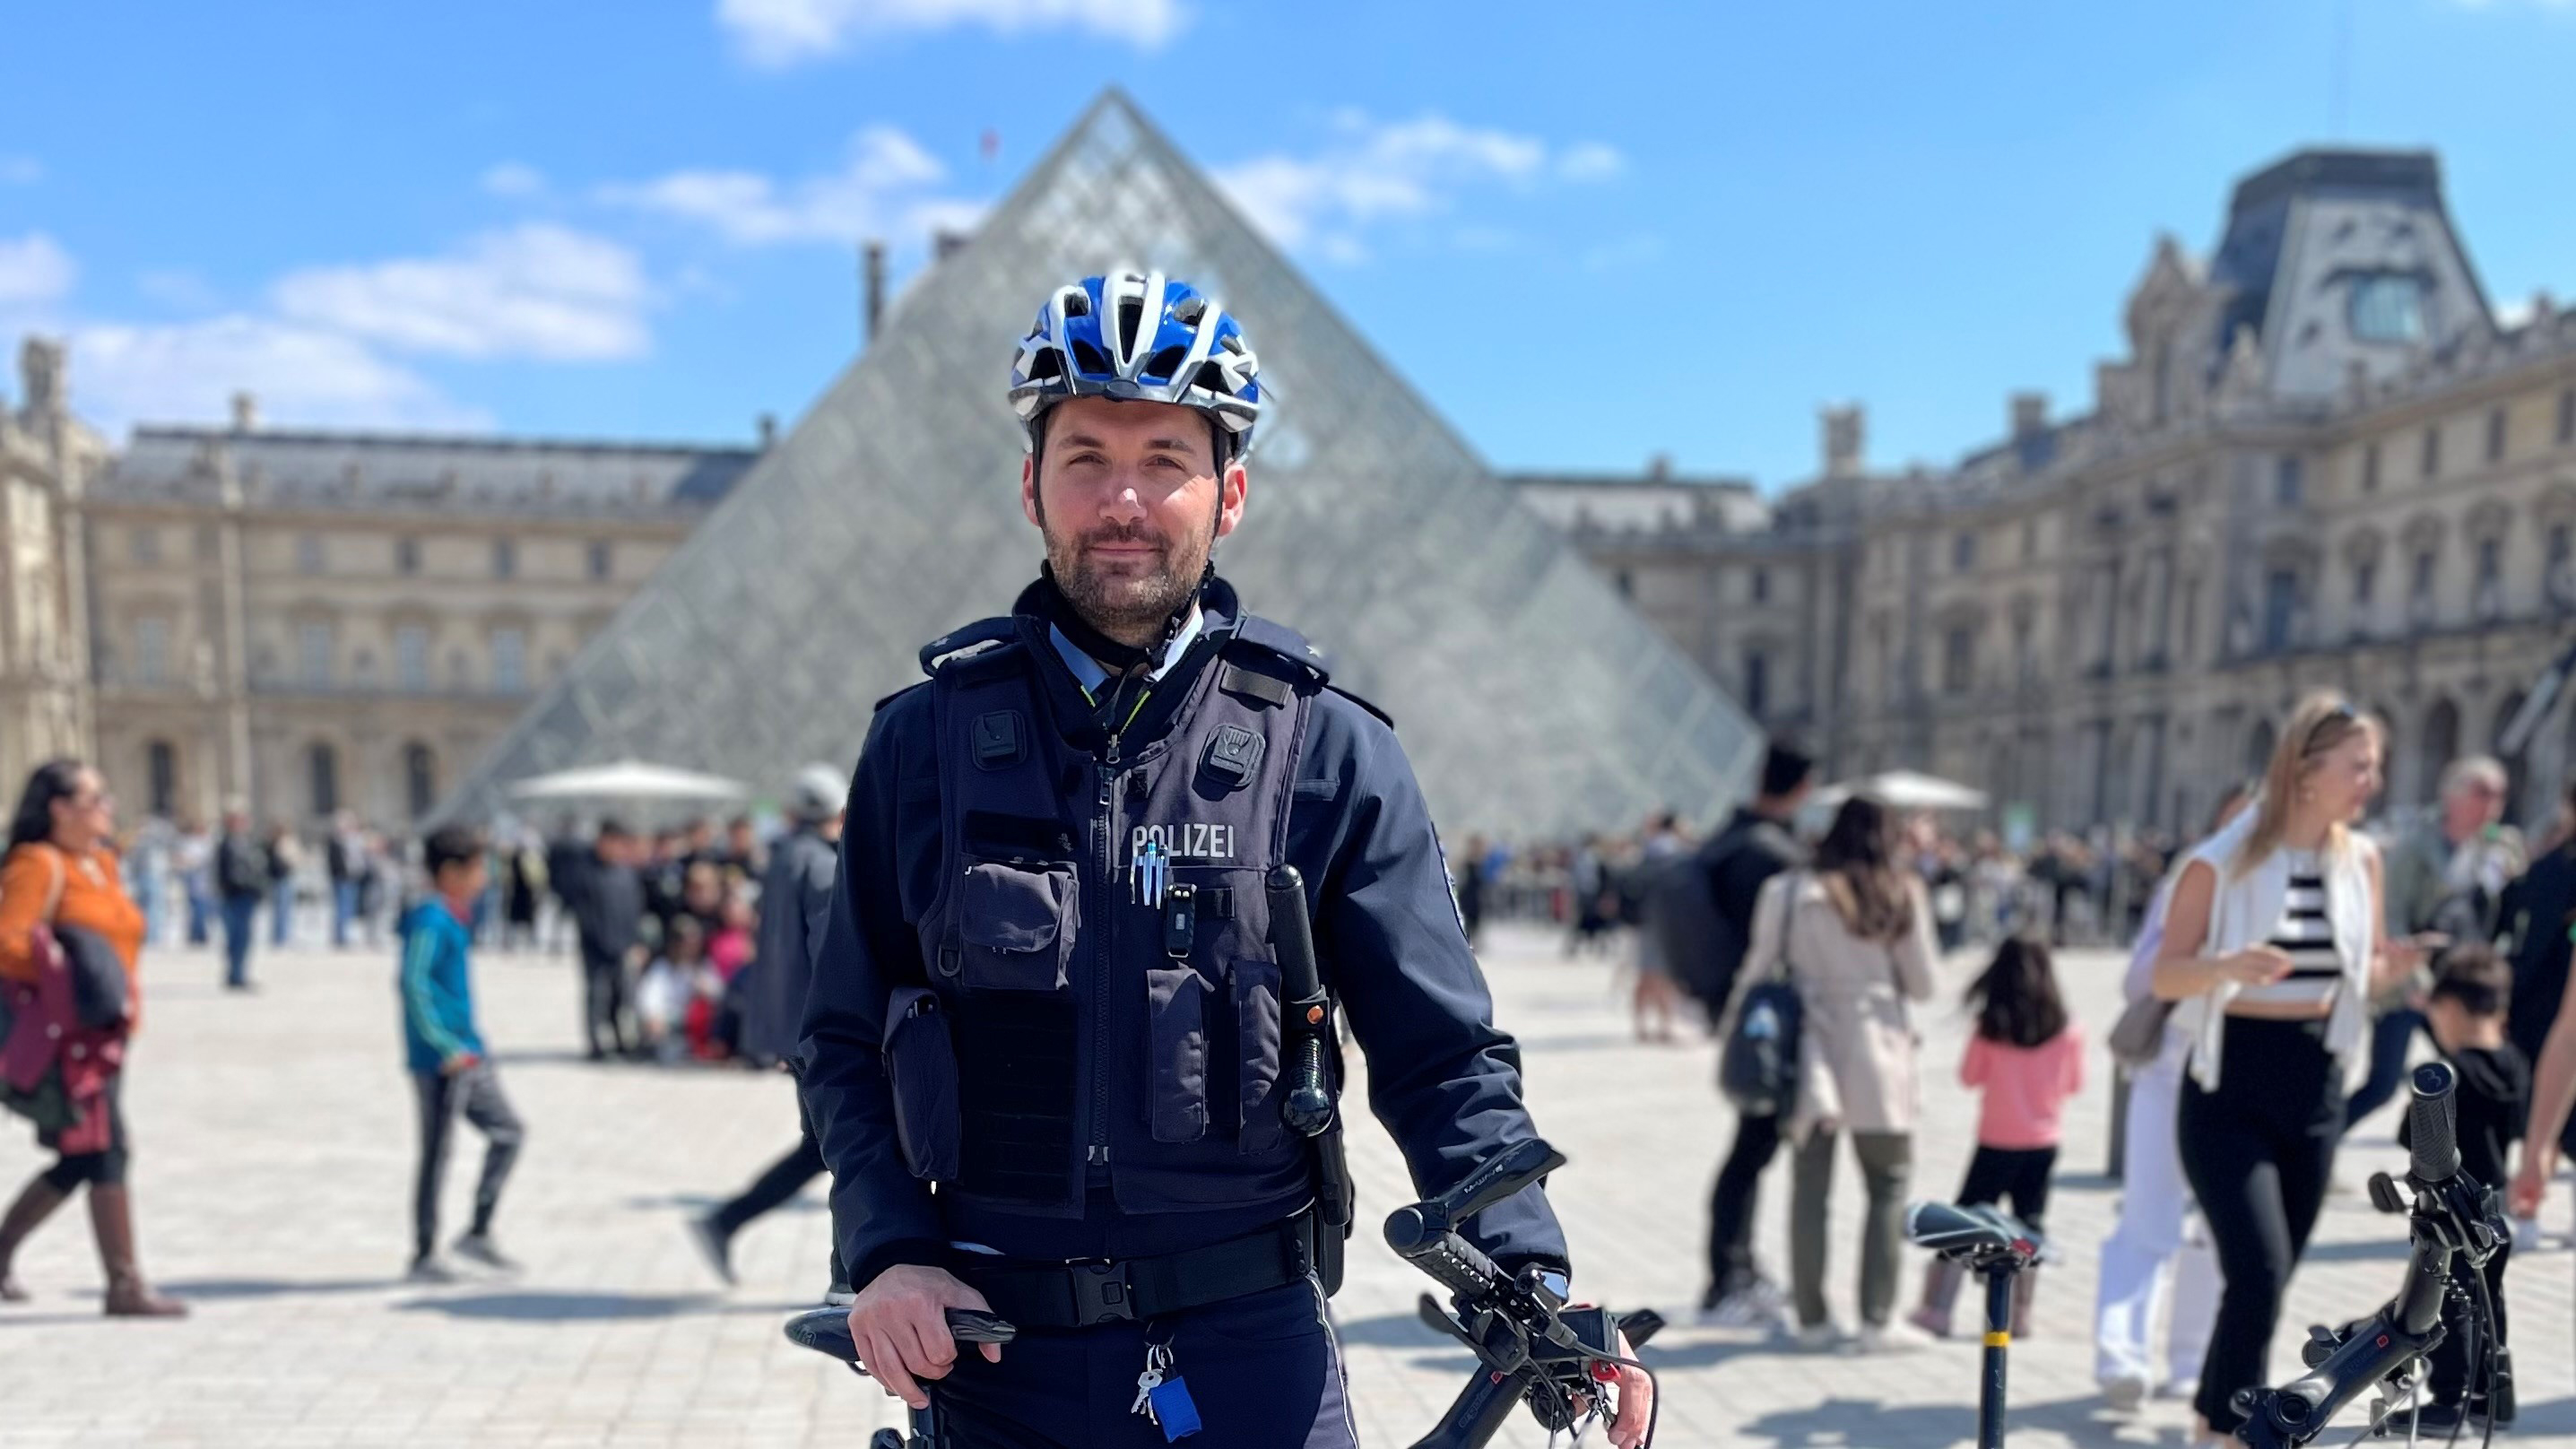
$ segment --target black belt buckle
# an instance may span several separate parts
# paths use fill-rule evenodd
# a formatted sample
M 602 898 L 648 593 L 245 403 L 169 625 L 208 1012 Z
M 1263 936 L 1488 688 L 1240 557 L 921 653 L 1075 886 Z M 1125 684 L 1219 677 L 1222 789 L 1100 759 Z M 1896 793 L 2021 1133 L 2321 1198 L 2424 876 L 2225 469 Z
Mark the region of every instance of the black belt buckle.
M 1087 1260 L 1067 1264 L 1077 1326 L 1133 1321 L 1135 1316 L 1132 1287 L 1124 1264 L 1107 1260 Z

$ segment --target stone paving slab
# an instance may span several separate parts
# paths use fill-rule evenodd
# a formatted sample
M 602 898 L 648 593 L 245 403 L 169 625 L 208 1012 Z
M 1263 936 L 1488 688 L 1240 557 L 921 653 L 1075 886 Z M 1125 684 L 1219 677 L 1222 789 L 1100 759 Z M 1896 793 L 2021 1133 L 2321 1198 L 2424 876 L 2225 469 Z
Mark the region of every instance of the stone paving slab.
M 386 954 L 294 950 L 260 959 L 261 994 L 227 997 L 210 953 L 165 948 L 147 962 L 148 1020 L 129 1083 L 142 1242 L 150 1269 L 198 1308 L 184 1324 L 105 1323 L 95 1316 L 100 1273 L 77 1208 L 49 1223 L 20 1260 L 36 1301 L 0 1310 L 0 1445 L 858 1446 L 893 1414 L 872 1387 L 782 1340 L 778 1323 L 818 1293 L 827 1232 L 817 1193 L 750 1229 L 737 1241 L 738 1289 L 714 1284 L 680 1233 L 683 1215 L 735 1190 L 794 1141 L 795 1113 L 783 1081 L 742 1072 L 586 1065 L 577 1055 L 578 971 L 567 957 L 491 955 L 480 964 L 485 1025 L 531 1138 L 501 1220 L 503 1241 L 529 1265 L 524 1276 L 424 1291 L 402 1283 L 414 1132 Z M 1610 964 L 1564 960 L 1553 935 L 1505 927 L 1486 951 L 1503 1022 L 1524 1040 L 1531 1099 L 1544 1132 L 1573 1159 L 1551 1190 L 1576 1247 L 1579 1287 L 1620 1306 L 1655 1305 L 1682 1324 L 1648 1351 L 1666 1385 L 1662 1443 L 1929 1449 L 1972 1443 L 1976 1349 L 1954 1342 L 1868 1359 L 1796 1354 L 1752 1334 L 1687 1326 L 1700 1282 L 1706 1187 L 1732 1127 L 1712 1091 L 1710 1046 L 1641 1047 L 1631 1040 Z M 2015 1348 L 2015 1445 L 2181 1445 L 2189 1414 L 2177 1403 L 2116 1417 L 2093 1391 L 2088 1337 L 2096 1247 L 2109 1228 L 2117 1190 L 2100 1175 L 2110 1088 L 2100 1072 L 2071 1116 L 2051 1217 L 2068 1261 L 2046 1274 L 2036 1336 Z M 1371 1126 L 1353 1138 L 1364 1226 L 1338 1307 L 1364 1443 L 1402 1446 L 1425 1430 L 1464 1377 L 1469 1360 L 1413 1321 L 1421 1279 L 1375 1245 L 1374 1222 L 1412 1196 L 1391 1144 Z M 2398 1225 L 2371 1212 L 2358 1186 L 2371 1167 L 2397 1167 L 2393 1108 L 2354 1139 L 2275 1353 L 2285 1371 L 2306 1321 L 2357 1315 L 2393 1290 L 2404 1257 Z M 2576 1446 L 2570 1255 L 2556 1248 L 2516 1260 L 2511 1285 L 2527 1444 Z M 1944 1002 L 1922 1019 L 1935 1078 L 1916 1152 L 1918 1197 L 1953 1192 L 1973 1144 L 1974 1098 L 1947 1083 L 1966 1025 L 1952 1001 L 1974 962 L 1961 958 L 1944 971 Z M 2070 994 L 2098 1037 L 2111 1018 L 2120 962 L 2109 952 L 2067 953 Z M 1846 1317 L 1856 1253 L 1858 1179 L 1846 1172 L 1835 1211 L 1835 1292 Z M 1771 1173 L 1758 1229 L 1766 1261 L 1785 1262 L 1786 1170 Z M 43 1161 L 15 1120 L 0 1124 L 0 1182 L 12 1186 Z M 469 1134 L 451 1171 L 450 1205 L 461 1213 L 478 1143 Z M 1546 1439 L 1523 1420 L 1497 1442 L 1534 1447 Z

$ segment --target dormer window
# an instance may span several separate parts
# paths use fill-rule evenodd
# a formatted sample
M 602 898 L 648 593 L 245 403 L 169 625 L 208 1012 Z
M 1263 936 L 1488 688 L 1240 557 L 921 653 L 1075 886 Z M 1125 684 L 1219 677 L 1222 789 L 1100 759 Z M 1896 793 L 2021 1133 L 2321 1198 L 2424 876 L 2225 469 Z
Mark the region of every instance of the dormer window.
M 2422 280 L 2413 273 L 2376 272 L 2359 274 L 2351 283 L 2349 322 L 2353 337 L 2366 342 L 2413 343 L 2423 338 Z

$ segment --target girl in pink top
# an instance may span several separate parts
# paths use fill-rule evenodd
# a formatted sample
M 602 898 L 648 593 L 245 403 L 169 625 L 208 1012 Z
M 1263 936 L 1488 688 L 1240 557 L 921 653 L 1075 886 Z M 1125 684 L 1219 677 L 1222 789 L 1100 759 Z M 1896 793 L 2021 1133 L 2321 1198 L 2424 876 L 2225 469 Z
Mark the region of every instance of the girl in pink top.
M 2033 937 L 2017 936 L 2002 942 L 1990 967 L 1969 987 L 1964 1001 L 1977 1019 L 1961 1068 L 1962 1085 L 1983 1088 L 1976 1149 L 1957 1200 L 1963 1206 L 1993 1205 L 2009 1197 L 2011 1213 L 2035 1232 L 2043 1230 L 2049 1184 L 2060 1139 L 2064 1105 L 2083 1088 L 2084 1045 L 2081 1030 L 2065 1006 L 2047 947 Z M 1960 1272 L 1945 1260 L 1936 1260 L 1927 1274 L 1923 1303 L 1910 1320 L 1934 1336 L 1948 1336 Z M 2035 1269 L 2015 1276 L 2013 1333 L 2027 1335 L 2037 1273 Z

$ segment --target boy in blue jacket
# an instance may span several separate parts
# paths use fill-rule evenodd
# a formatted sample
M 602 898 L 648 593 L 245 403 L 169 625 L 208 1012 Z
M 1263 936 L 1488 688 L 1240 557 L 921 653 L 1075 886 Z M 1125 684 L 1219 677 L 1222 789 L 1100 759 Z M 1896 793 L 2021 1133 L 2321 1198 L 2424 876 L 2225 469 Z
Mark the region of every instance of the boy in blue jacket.
M 435 1255 L 438 1208 L 449 1138 L 460 1113 L 488 1142 L 470 1230 L 452 1245 L 456 1255 L 505 1272 L 516 1267 L 495 1246 L 489 1231 L 500 1194 L 525 1135 L 487 1056 L 474 1020 L 469 952 L 475 908 L 488 880 L 485 845 L 478 831 L 452 824 L 432 832 L 425 844 L 425 861 L 434 893 L 411 909 L 401 924 L 402 957 L 398 977 L 408 1061 L 420 1108 L 421 1152 L 415 1203 L 415 1254 L 409 1276 L 416 1282 L 448 1282 L 457 1275 Z

